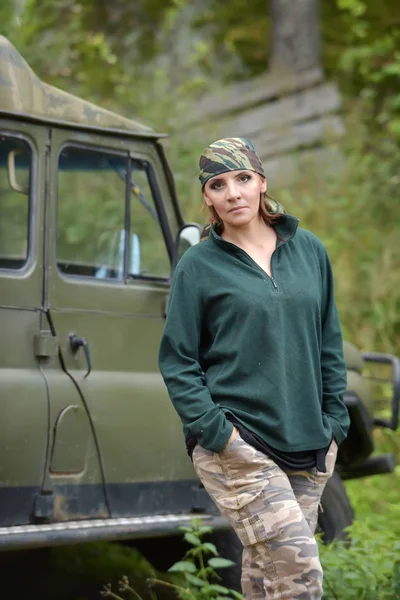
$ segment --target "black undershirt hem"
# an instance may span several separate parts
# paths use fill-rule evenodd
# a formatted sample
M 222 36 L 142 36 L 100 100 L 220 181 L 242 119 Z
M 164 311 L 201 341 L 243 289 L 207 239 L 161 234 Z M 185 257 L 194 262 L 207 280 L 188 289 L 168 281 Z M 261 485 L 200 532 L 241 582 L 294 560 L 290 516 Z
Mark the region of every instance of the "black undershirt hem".
M 244 441 L 273 460 L 282 470 L 287 471 L 292 470 L 299 471 L 311 469 L 316 467 L 319 472 L 326 473 L 326 457 L 329 447 L 312 450 L 293 452 L 286 452 L 274 449 L 268 445 L 256 434 L 251 432 L 235 419 L 231 413 L 227 413 L 226 417 L 235 427 Z M 186 438 L 186 446 L 188 454 L 191 459 L 194 448 L 197 444 L 197 438 L 190 434 Z

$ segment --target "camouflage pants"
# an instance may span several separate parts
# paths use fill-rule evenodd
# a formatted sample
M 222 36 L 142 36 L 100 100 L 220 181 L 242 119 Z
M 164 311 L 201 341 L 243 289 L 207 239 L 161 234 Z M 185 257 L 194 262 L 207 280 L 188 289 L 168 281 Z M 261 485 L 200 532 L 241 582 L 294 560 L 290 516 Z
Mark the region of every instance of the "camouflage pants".
M 329 449 L 326 460 L 327 473 L 320 472 L 315 468 L 308 471 L 285 472 L 264 454 L 256 450 L 237 435 L 222 452 L 216 454 L 197 445 L 193 453 L 193 464 L 199 478 L 221 512 L 235 530 L 243 545 L 242 570 L 242 589 L 245 600 L 260 600 L 266 598 L 272 600 L 318 600 L 322 598 L 322 570 L 319 559 L 317 544 L 314 537 L 320 500 L 325 484 L 333 472 L 337 451 L 337 444 L 333 441 Z

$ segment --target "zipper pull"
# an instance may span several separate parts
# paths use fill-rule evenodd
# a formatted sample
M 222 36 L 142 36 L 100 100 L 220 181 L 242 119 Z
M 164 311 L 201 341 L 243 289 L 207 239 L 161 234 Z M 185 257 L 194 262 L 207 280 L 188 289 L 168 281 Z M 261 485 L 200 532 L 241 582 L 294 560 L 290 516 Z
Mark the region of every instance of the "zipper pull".
M 273 277 L 271 277 L 271 280 L 273 285 L 276 290 L 278 289 L 275 281 Z

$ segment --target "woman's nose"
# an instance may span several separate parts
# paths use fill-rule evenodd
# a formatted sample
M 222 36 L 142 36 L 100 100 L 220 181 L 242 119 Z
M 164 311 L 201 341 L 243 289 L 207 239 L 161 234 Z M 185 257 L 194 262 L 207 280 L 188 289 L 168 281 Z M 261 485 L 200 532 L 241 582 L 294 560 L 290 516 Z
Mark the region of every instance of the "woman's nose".
M 229 181 L 227 184 L 227 195 L 228 199 L 235 199 L 240 195 L 239 188 L 236 182 L 234 181 Z

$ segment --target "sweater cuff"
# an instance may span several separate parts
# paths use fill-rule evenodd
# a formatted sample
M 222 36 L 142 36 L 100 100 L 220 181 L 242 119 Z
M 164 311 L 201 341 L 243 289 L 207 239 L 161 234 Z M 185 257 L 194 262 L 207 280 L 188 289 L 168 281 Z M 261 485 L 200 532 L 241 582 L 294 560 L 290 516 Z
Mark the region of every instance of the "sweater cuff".
M 346 436 L 346 434 L 344 433 L 342 428 L 339 423 L 334 417 L 329 417 L 331 416 L 327 415 L 329 419 L 330 425 L 331 423 L 332 434 L 338 446 L 345 440 Z
M 229 439 L 232 434 L 234 426 L 227 419 L 227 423 L 223 433 L 219 436 L 218 437 L 218 443 L 215 447 L 215 444 L 213 450 L 216 454 L 217 453 L 221 452 L 225 447 Z
M 196 427 L 190 426 L 190 431 L 196 437 L 197 441 L 201 447 L 212 452 L 217 453 L 222 451 L 227 443 L 233 431 L 233 424 L 227 419 L 223 413 L 220 414 L 220 420 L 222 416 L 223 422 L 220 421 L 219 427 L 217 428 L 210 426 L 203 426 L 199 429 Z

